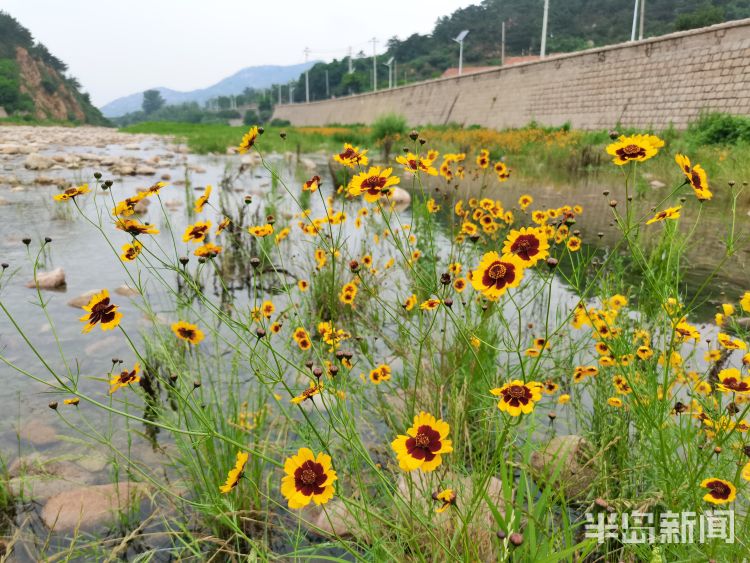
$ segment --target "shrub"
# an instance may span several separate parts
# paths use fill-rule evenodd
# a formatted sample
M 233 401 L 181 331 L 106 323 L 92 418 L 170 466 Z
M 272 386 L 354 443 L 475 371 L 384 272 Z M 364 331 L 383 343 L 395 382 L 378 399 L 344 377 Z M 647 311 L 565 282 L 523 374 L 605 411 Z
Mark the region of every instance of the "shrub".
M 737 116 L 725 113 L 705 113 L 699 117 L 697 121 L 691 124 L 688 129 L 688 133 L 692 138 L 690 140 L 699 145 L 704 144 L 735 144 L 739 142 L 750 142 L 750 118 L 743 116 Z

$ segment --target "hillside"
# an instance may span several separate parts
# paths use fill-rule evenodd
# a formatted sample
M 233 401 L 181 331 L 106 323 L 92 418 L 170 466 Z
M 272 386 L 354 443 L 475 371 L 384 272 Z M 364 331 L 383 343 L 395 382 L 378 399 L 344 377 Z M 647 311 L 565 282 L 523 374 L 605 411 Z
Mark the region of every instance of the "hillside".
M 247 67 L 207 88 L 184 92 L 162 87 L 152 88 L 160 92 L 167 105 L 176 105 L 191 102 L 201 104 L 212 98 L 239 94 L 247 88 L 260 89 L 269 87 L 274 84 L 281 83 L 285 84 L 316 63 L 311 62 L 301 64 L 285 66 L 278 66 L 270 65 Z M 128 113 L 140 111 L 144 93 L 138 92 L 115 100 L 101 107 L 103 114 L 108 117 L 122 116 Z
M 43 44 L 35 41 L 31 33 L 9 14 L 0 11 L 0 105 L 10 116 L 24 116 L 37 119 L 97 124 L 107 123 L 100 112 L 91 103 L 88 94 L 81 91 L 80 85 L 75 78 L 66 75 L 67 66 L 47 50 Z
M 405 39 L 393 38 L 387 42 L 387 51 L 379 55 L 379 62 L 386 62 L 392 55 L 397 63 L 397 84 L 438 77 L 448 68 L 458 66 L 458 45 L 452 40 L 464 29 L 470 30 L 464 45 L 464 66 L 500 65 L 501 56 L 501 22 L 506 21 L 506 56 L 537 55 L 539 51 L 543 11 L 543 0 L 485 0 L 439 19 L 430 35 L 414 34 Z M 634 0 L 551 0 L 549 7 L 547 53 L 567 52 L 622 42 L 630 39 Z M 649 37 L 686 29 L 701 27 L 726 21 L 750 17 L 750 0 L 646 0 L 644 36 Z M 354 73 L 348 74 L 348 59 L 316 64 L 309 72 L 311 100 L 326 98 L 325 71 L 329 74 L 331 96 L 339 96 L 372 90 L 372 58 L 361 52 L 353 61 Z M 379 88 L 387 86 L 389 69 L 379 63 L 378 74 Z M 304 76 L 300 76 L 295 91 L 295 101 L 304 101 Z

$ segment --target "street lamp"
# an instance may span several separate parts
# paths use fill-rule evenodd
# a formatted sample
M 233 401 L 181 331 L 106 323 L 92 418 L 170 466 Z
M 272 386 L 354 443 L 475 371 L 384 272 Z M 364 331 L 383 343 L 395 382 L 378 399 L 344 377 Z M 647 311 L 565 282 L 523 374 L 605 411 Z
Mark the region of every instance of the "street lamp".
M 463 43 L 465 38 L 468 34 L 470 30 L 464 30 L 453 40 L 459 44 L 459 59 L 458 76 L 462 75 L 462 69 L 463 47 Z
M 384 63 L 383 64 L 388 67 L 389 71 L 388 77 L 389 79 L 389 84 L 388 88 L 391 89 L 392 87 L 392 65 L 394 61 L 394 56 L 390 57 L 388 61 Z

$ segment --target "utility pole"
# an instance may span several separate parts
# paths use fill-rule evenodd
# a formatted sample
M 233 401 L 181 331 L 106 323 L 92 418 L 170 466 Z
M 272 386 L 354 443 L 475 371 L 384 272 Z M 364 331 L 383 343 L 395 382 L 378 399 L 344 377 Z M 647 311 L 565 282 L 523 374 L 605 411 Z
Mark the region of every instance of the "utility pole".
M 289 103 L 292 104 L 294 103 L 293 98 L 294 84 L 295 83 L 291 82 L 289 84 Z
M 278 88 L 278 105 L 281 105 L 282 103 L 282 87 L 279 83 Z
M 549 0 L 544 0 L 543 20 L 542 25 L 542 32 L 540 54 L 540 58 L 545 58 L 546 54 L 546 44 L 547 36 L 548 18 L 549 4 Z
M 349 47 L 348 52 L 348 73 L 351 74 L 353 73 L 353 66 L 352 51 L 352 47 Z
M 638 40 L 642 40 L 644 35 L 644 24 L 645 10 L 645 6 L 646 0 L 640 0 L 640 13 L 639 32 Z
M 394 59 L 393 75 L 394 79 L 394 83 L 395 87 L 398 87 L 398 82 L 397 65 L 397 61 Z
M 391 89 L 393 87 L 392 72 L 392 66 L 394 61 L 394 57 L 390 57 L 388 61 L 383 64 L 388 67 L 388 89 Z
M 306 101 L 306 103 L 310 103 L 309 90 L 309 69 L 306 69 L 305 74 Z M 310 50 L 307 46 L 304 51 L 305 57 L 305 63 L 307 63 L 309 58 Z
M 373 46 L 373 91 L 377 91 L 377 71 L 376 52 L 376 48 L 377 40 L 374 36 L 372 40 Z
M 462 65 L 463 57 L 463 44 L 465 39 L 469 32 L 469 30 L 464 30 L 459 33 L 459 35 L 453 40 L 459 44 L 459 58 L 458 75 L 461 77 L 462 73 L 463 63 Z
M 503 21 L 501 27 L 501 66 L 504 66 L 505 62 L 505 48 L 506 44 L 505 35 L 505 21 Z
M 638 16 L 638 4 L 639 4 L 638 0 L 635 0 L 634 5 L 633 19 L 632 22 L 631 37 L 630 41 L 635 41 L 636 37 L 636 28 Z
M 329 79 L 329 72 L 327 68 L 325 71 L 326 96 L 326 98 L 330 98 Z

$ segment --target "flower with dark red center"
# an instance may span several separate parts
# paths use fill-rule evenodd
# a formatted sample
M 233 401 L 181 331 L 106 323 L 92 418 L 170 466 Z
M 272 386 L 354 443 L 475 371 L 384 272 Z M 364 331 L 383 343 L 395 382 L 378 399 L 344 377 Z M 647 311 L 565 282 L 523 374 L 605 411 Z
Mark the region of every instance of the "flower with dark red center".
M 613 162 L 619 166 L 631 161 L 644 161 L 656 155 L 659 148 L 664 147 L 664 141 L 657 137 L 652 135 L 633 135 L 631 136 L 621 136 L 613 143 L 607 146 L 607 153 L 614 156 Z
M 687 182 L 691 185 L 698 200 L 703 201 L 712 199 L 712 193 L 709 188 L 706 171 L 698 164 L 692 166 L 690 160 L 687 156 L 680 154 L 676 154 L 675 159 L 680 168 L 687 178 Z
M 718 375 L 720 382 L 717 386 L 718 389 L 724 392 L 732 392 L 744 395 L 750 394 L 750 377 L 742 377 L 741 372 L 735 368 L 729 368 L 720 371 Z
M 203 242 L 205 239 L 211 227 L 211 221 L 205 221 L 203 222 L 197 222 L 194 224 L 187 227 L 183 235 L 183 242 Z
M 533 266 L 537 262 L 544 259 L 548 256 L 549 246 L 547 237 L 541 228 L 523 228 L 519 230 L 514 230 L 510 232 L 503 247 L 503 253 L 515 255 L 521 259 L 526 266 Z
M 451 440 L 446 439 L 451 429 L 447 423 L 425 412 L 420 412 L 414 419 L 414 425 L 407 430 L 407 435 L 400 435 L 391 443 L 392 449 L 396 452 L 400 468 L 405 471 L 411 471 L 419 469 L 425 472 L 432 471 L 442 463 L 442 454 L 453 452 Z
M 306 506 L 312 501 L 318 505 L 324 504 L 330 500 L 334 493 L 333 483 L 338 479 L 336 473 L 331 467 L 331 457 L 321 452 L 316 457 L 309 448 L 300 448 L 297 454 L 286 459 L 284 467 L 285 475 L 282 479 L 281 492 L 287 500 L 289 508 L 298 509 Z
M 110 380 L 110 389 L 109 393 L 111 394 L 121 388 L 140 381 L 140 375 L 139 377 L 140 368 L 139 363 L 136 363 L 131 371 L 124 370 L 119 374 L 113 376 Z
M 700 485 L 703 488 L 708 489 L 708 492 L 703 496 L 703 500 L 713 504 L 725 504 L 734 501 L 736 497 L 736 487 L 730 482 L 716 478 L 709 478 L 702 481 Z
M 498 388 L 493 389 L 490 391 L 493 395 L 501 397 L 497 405 L 500 410 L 507 413 L 513 417 L 531 413 L 534 409 L 535 403 L 541 400 L 543 385 L 534 381 L 525 383 L 520 380 L 513 380 Z
M 524 264 L 520 258 L 512 254 L 505 254 L 501 257 L 497 252 L 490 252 L 484 255 L 471 277 L 471 282 L 474 289 L 481 292 L 486 297 L 493 300 L 498 298 L 508 289 L 519 285 L 523 276 Z
M 365 200 L 369 202 L 375 202 L 382 196 L 388 196 L 392 191 L 392 187 L 400 182 L 399 178 L 395 176 L 391 176 L 392 172 L 392 168 L 381 169 L 380 167 L 375 166 L 369 168 L 368 172 L 363 172 L 354 176 L 351 181 L 348 187 L 349 194 L 353 196 L 363 195 Z
M 359 147 L 355 147 L 345 142 L 344 150 L 340 153 L 333 156 L 333 159 L 337 162 L 353 169 L 355 165 L 367 166 L 368 162 L 368 157 L 366 156 L 367 150 L 360 151 Z
M 177 337 L 190 343 L 196 345 L 204 339 L 204 333 L 199 329 L 197 325 L 183 321 L 179 321 L 171 325 L 171 328 Z
M 110 330 L 116 327 L 122 318 L 122 314 L 117 311 L 118 307 L 110 302 L 108 291 L 104 288 L 100 293 L 93 295 L 88 304 L 82 308 L 89 313 L 78 319 L 82 322 L 88 323 L 83 328 L 82 332 L 89 333 L 98 322 L 103 331 Z

